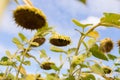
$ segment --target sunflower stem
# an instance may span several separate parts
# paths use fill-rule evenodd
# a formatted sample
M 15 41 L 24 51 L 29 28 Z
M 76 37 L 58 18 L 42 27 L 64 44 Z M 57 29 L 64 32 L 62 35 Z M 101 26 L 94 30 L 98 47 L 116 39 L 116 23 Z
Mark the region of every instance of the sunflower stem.
M 33 6 L 32 2 L 29 0 L 23 0 L 24 3 L 29 6 Z
M 78 43 L 77 49 L 75 53 L 75 55 L 78 55 L 78 52 L 80 48 L 81 44 L 86 36 L 92 31 L 96 28 L 102 24 L 100 23 L 98 23 L 98 24 L 92 27 L 83 35 L 81 35 Z

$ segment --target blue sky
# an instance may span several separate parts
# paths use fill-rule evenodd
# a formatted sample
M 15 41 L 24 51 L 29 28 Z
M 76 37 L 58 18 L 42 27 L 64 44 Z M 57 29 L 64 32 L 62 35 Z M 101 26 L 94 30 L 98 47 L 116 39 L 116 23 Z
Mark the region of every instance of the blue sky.
M 31 0 L 34 6 L 40 9 L 46 14 L 48 22 L 50 26 L 54 26 L 56 31 L 62 34 L 71 36 L 72 40 L 73 43 L 70 45 L 76 46 L 79 38 L 79 34 L 73 29 L 77 28 L 72 22 L 71 20 L 74 18 L 79 20 L 80 21 L 84 23 L 91 23 L 95 24 L 99 22 L 100 17 L 102 17 L 104 12 L 107 12 L 120 13 L 120 0 L 87 0 L 87 5 L 84 5 L 76 0 Z M 17 26 L 13 20 L 12 16 L 12 12 L 16 7 L 17 6 L 15 2 L 11 2 L 5 11 L 0 22 L 0 57 L 1 57 L 5 54 L 5 50 L 9 50 L 12 52 L 14 52 L 16 49 L 15 45 L 14 45 L 11 41 L 13 37 L 17 37 L 17 33 L 19 32 L 23 32 L 28 38 L 32 37 L 34 33 L 34 31 L 31 31 L 20 28 L 22 27 L 17 27 Z M 100 34 L 100 39 L 102 39 L 106 37 L 109 37 L 113 39 L 114 41 L 115 42 L 120 39 L 119 33 L 120 35 L 120 29 L 112 28 L 105 28 L 101 27 L 97 29 Z M 33 64 L 34 68 L 35 69 L 28 72 L 35 72 L 37 71 L 36 67 L 37 69 L 36 65 Z M 50 44 L 48 46 L 47 44 L 48 40 L 43 46 L 43 48 L 49 48 Z M 56 54 L 52 55 L 53 54 L 49 54 L 49 55 L 54 57 L 57 56 Z M 23 3 L 24 2 L 20 2 L 21 6 Z M 116 52 L 116 48 L 113 52 L 113 53 Z M 54 60 L 57 59 L 56 57 Z M 67 46 L 70 47 L 72 46 Z M 17 0 L 19 1 L 21 0 Z M 41 50 L 41 47 L 40 48 Z

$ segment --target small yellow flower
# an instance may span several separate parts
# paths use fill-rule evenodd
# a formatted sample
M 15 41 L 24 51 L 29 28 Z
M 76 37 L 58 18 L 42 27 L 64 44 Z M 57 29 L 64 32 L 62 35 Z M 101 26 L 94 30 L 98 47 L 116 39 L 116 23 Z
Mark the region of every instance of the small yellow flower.
M 52 35 L 50 39 L 50 43 L 53 45 L 58 46 L 66 46 L 70 44 L 71 42 L 71 40 L 69 36 L 66 36 L 58 34 L 57 35 L 56 33 Z
M 55 65 L 53 62 L 43 62 L 40 66 L 41 68 L 45 70 L 49 70 L 53 68 L 50 66 Z
M 14 19 L 16 23 L 17 24 L 24 28 L 32 30 L 41 28 L 45 26 L 46 24 L 47 26 L 46 18 L 45 14 L 40 10 L 37 8 L 31 6 L 23 5 L 24 6 L 19 6 L 14 10 L 13 15 Z
M 101 39 L 100 45 L 100 49 L 101 51 L 106 53 L 111 51 L 112 50 L 114 45 L 112 40 L 110 38 L 106 38 L 102 40 Z

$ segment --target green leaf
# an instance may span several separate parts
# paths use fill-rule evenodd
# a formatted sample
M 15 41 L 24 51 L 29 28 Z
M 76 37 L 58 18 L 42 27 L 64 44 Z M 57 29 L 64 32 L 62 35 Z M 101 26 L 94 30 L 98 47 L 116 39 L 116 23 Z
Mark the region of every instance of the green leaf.
M 59 69 L 56 65 L 52 65 L 50 66 L 53 70 L 58 71 L 59 71 Z
M 78 0 L 84 4 L 86 4 L 86 0 Z
M 18 4 L 19 4 L 18 1 L 19 0 L 13 0 Z
M 87 34 L 89 35 L 86 35 L 95 39 L 98 39 L 100 36 L 98 32 L 94 30 L 95 31 L 93 31 Z
M 13 43 L 17 45 L 18 48 L 23 48 L 23 44 L 20 42 L 18 38 L 14 37 L 12 40 Z
M 29 61 L 24 61 L 23 64 L 26 65 L 30 66 L 31 64 L 31 62 Z
M 90 51 L 94 57 L 104 60 L 108 61 L 108 59 L 104 53 L 100 51 L 98 45 L 96 44 L 91 47 L 93 48 L 90 48 Z
M 88 65 L 87 65 L 83 63 L 79 65 L 82 67 L 80 68 L 88 68 Z
M 3 56 L 1 59 L 1 61 L 8 61 L 9 58 L 7 56 Z
M 97 74 L 104 75 L 104 72 L 101 66 L 100 65 L 95 63 L 95 64 L 91 66 L 91 70 L 95 73 Z
M 100 21 L 101 26 L 111 27 L 120 28 L 120 14 L 112 13 L 104 13 L 104 17 L 101 18 L 101 23 Z
M 96 80 L 95 76 L 92 74 L 85 74 L 83 78 L 82 76 L 82 80 Z
M 118 67 L 119 68 L 115 69 L 115 72 L 120 72 L 120 68 Z
M 69 76 L 69 77 L 64 80 L 75 80 L 75 77 L 73 76 Z
M 43 48 L 43 50 L 40 50 L 40 58 L 46 58 L 47 56 L 46 52 Z
M 115 66 L 120 66 L 120 63 L 114 63 Z
M 73 19 L 72 18 L 72 22 L 76 25 L 80 27 L 84 28 L 88 26 L 91 26 L 93 24 L 83 24 L 78 21 L 79 20 Z
M 31 42 L 29 43 L 33 46 L 39 46 L 39 43 L 35 42 Z
M 91 38 L 87 41 L 87 45 L 90 49 L 96 42 L 96 40 L 92 38 Z
M 13 56 L 11 54 L 10 51 L 7 50 L 6 53 L 7 57 L 10 58 Z
M 18 34 L 21 40 L 24 41 L 28 39 L 23 35 L 25 34 L 20 33 Z
M 56 46 L 51 46 L 50 49 L 51 51 L 55 52 L 59 52 L 62 53 L 60 52 L 66 53 L 62 48 L 54 47 Z
M 111 60 L 115 60 L 117 57 L 116 56 L 111 54 L 107 54 L 108 58 Z
M 76 48 L 70 48 L 69 50 L 68 48 L 67 54 L 70 54 L 76 51 L 78 49 Z

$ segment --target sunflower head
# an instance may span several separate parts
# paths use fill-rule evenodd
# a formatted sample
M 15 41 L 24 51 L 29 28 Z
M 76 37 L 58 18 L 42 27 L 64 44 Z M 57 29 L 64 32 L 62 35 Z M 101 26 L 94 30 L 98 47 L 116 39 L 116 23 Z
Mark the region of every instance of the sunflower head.
M 55 65 L 53 62 L 43 62 L 40 66 L 41 68 L 45 70 L 49 70 L 53 68 L 50 66 Z
M 112 50 L 114 45 L 112 40 L 110 38 L 106 38 L 102 40 L 101 39 L 100 45 L 100 49 L 101 51 L 106 53 L 111 51 Z
M 31 44 L 32 47 L 36 47 L 40 46 L 44 43 L 46 39 L 43 37 L 38 37 L 36 38 L 32 41 L 38 43 L 38 45 L 33 45 Z
M 13 15 L 14 19 L 16 23 L 17 24 L 24 28 L 32 30 L 41 28 L 47 25 L 45 14 L 40 10 L 37 8 L 31 6 L 23 5 L 24 6 L 19 6 L 14 10 Z
M 105 74 L 110 74 L 112 70 L 112 69 L 106 66 L 105 67 L 104 65 L 103 70 Z
M 50 43 L 53 45 L 58 46 L 66 46 L 70 44 L 71 42 L 71 41 L 70 37 L 58 34 L 56 34 L 56 33 L 52 35 L 50 39 Z
M 120 49 L 120 40 L 119 41 L 118 39 L 117 44 Z

